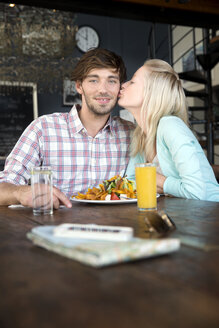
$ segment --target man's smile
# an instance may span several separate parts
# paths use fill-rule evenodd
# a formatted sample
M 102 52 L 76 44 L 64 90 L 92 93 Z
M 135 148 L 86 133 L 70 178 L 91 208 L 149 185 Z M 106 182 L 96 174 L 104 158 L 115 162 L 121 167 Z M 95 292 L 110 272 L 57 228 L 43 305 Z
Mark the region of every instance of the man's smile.
M 109 97 L 95 97 L 95 100 L 100 104 L 106 104 L 110 102 L 111 98 Z

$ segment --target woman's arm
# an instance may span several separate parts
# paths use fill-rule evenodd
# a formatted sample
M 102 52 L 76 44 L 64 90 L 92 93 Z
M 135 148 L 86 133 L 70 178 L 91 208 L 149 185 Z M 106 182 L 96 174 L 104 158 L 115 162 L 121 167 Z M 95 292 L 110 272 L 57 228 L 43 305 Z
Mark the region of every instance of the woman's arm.
M 166 178 L 165 176 L 158 173 L 156 175 L 157 188 L 157 192 L 160 194 L 163 194 L 164 192 L 163 188 Z
M 212 165 L 212 168 L 214 172 L 216 178 L 219 183 L 219 165 Z
M 209 166 L 208 162 L 204 153 L 195 137 L 187 126 L 179 118 L 173 117 L 164 117 L 159 124 L 157 136 L 157 146 L 158 156 L 163 173 L 167 176 L 163 186 L 164 192 L 178 197 L 200 199 L 205 199 L 206 195 L 206 184 L 204 180 L 202 166 Z
M 140 163 L 144 163 L 145 161 L 143 157 L 139 154 L 138 153 L 135 157 L 131 157 L 126 171 L 126 175 L 129 180 L 133 180 L 134 182 L 135 178 L 135 164 Z

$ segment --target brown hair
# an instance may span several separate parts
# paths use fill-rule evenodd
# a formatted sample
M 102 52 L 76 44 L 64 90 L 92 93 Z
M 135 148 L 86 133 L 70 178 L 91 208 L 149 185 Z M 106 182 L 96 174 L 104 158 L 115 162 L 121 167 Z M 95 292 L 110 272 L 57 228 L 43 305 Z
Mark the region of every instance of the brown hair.
M 83 81 L 91 70 L 94 69 L 101 69 L 106 68 L 113 69 L 117 72 L 119 73 L 120 83 L 123 83 L 126 79 L 126 69 L 123 61 L 121 57 L 113 52 L 110 51 L 106 49 L 96 48 L 88 51 L 81 57 L 79 61 L 76 65 L 73 71 L 72 76 L 72 80 L 75 81 Z

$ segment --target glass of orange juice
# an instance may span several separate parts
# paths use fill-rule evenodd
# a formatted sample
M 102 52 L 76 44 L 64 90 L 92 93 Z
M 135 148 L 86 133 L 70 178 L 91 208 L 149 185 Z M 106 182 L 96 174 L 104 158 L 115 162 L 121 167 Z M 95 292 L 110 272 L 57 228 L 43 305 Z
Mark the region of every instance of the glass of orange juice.
M 156 165 L 152 163 L 143 163 L 139 164 L 136 164 L 135 167 L 136 187 L 137 191 L 137 199 L 138 207 L 139 211 L 156 210 L 157 208 L 157 202 L 156 181 Z

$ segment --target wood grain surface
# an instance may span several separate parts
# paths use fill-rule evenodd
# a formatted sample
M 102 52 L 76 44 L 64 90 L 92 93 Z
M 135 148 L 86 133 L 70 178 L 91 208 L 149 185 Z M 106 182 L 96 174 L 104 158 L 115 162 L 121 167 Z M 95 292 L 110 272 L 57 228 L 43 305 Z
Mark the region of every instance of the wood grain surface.
M 72 209 L 61 208 L 55 211 L 53 217 L 33 216 L 32 209 L 0 207 L 0 328 L 6 328 L 54 328 L 58 327 L 93 328 L 142 328 L 182 328 L 215 328 L 219 326 L 219 203 L 180 199 L 165 197 L 160 197 L 158 203 L 159 209 L 164 209 L 176 224 L 176 230 L 168 236 L 184 238 L 195 242 L 195 247 L 182 245 L 179 251 L 169 255 L 108 267 L 101 269 L 95 269 L 35 246 L 26 237 L 26 233 L 38 225 L 68 223 L 95 223 L 99 224 L 132 226 L 137 236 L 148 238 L 142 218 L 142 214 L 138 213 L 136 204 L 114 205 L 98 205 L 74 203 Z M 211 245 L 211 250 L 206 251 L 205 245 Z

